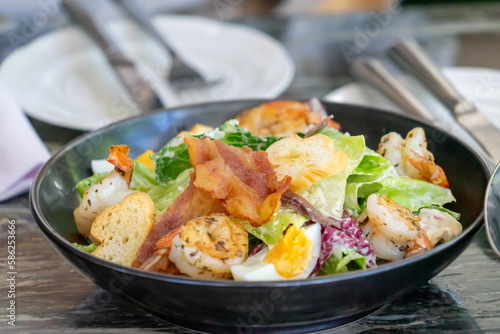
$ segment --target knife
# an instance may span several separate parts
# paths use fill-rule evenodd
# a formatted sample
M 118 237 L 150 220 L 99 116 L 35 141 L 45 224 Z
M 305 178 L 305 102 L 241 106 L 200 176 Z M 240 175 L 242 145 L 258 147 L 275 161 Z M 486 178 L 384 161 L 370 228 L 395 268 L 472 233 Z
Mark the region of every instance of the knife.
M 354 60 L 351 68 L 352 74 L 360 80 L 369 84 L 384 94 L 396 104 L 405 111 L 410 112 L 416 117 L 424 120 L 451 133 L 457 133 L 464 136 L 475 150 L 481 154 L 487 163 L 492 167 L 495 165 L 493 159 L 480 142 L 456 122 L 450 123 L 442 121 L 436 117 L 424 106 L 417 99 L 396 77 L 385 68 L 381 61 L 377 59 L 369 57 L 359 57 Z
M 369 84 L 384 94 L 403 110 L 410 113 L 416 117 L 430 122 L 435 124 L 439 122 L 429 110 L 424 106 L 420 102 L 405 86 L 401 85 L 399 80 L 387 70 L 381 61 L 375 58 L 365 56 L 356 58 L 353 62 L 351 69 L 353 76 Z
M 457 122 L 473 137 L 483 146 L 496 163 L 500 160 L 500 130 L 493 125 L 478 109 L 474 104 L 463 97 L 450 82 L 446 79 L 437 66 L 427 54 L 415 41 L 405 40 L 401 40 L 394 44 L 388 51 L 389 56 L 403 69 L 414 75 L 451 113 Z
M 125 56 L 125 55 L 115 43 L 104 25 L 90 14 L 88 10 L 78 0 L 63 0 L 62 4 L 67 12 L 89 34 L 104 53 L 109 64 L 114 70 L 118 78 L 138 108 L 142 113 L 148 113 L 154 110 L 164 108 L 165 104 L 157 94 L 154 87 L 158 83 L 154 83 L 151 75 L 146 72 L 144 68 L 139 66 Z

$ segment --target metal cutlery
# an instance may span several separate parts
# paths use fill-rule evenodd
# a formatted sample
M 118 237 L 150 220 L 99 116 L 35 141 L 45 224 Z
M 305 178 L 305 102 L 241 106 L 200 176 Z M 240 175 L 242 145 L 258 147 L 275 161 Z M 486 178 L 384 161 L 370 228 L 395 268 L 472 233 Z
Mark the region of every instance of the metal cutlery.
M 125 56 L 125 55 L 115 43 L 104 25 L 90 14 L 88 10 L 79 1 L 73 0 L 63 0 L 62 4 L 67 13 L 86 31 L 103 51 L 107 60 L 131 98 L 135 103 L 142 113 L 147 113 L 157 109 L 165 108 L 164 103 L 158 95 L 154 88 L 155 84 L 148 73 L 144 73 L 136 64 Z
M 440 70 L 422 48 L 415 41 L 401 40 L 389 49 L 389 54 L 398 65 L 418 78 L 424 86 L 449 109 L 455 119 L 476 139 L 483 144 L 496 162 L 500 161 L 500 132 L 477 108 L 473 103 L 465 99 L 442 74 Z M 487 238 L 494 252 L 500 257 L 500 225 L 499 216 L 500 212 L 499 197 L 500 164 L 497 165 L 487 186 L 484 209 L 485 213 L 485 223 Z M 490 161 L 490 167 L 495 166 Z
M 500 130 L 495 127 L 477 108 L 472 102 L 465 99 L 443 75 L 439 69 L 432 60 L 426 53 L 416 42 L 408 40 L 401 40 L 392 46 L 388 52 L 389 56 L 403 69 L 411 73 L 448 109 L 459 124 L 465 129 L 483 146 L 496 163 L 500 160 Z
M 486 232 L 489 242 L 494 252 L 500 257 L 500 165 L 499 163 L 493 172 L 488 184 L 485 196 L 485 205 L 484 205 Z
M 401 81 L 386 69 L 382 62 L 374 58 L 368 57 L 361 57 L 354 60 L 351 68 L 353 75 L 364 82 L 366 82 L 385 95 L 401 108 L 405 111 L 409 112 L 418 118 L 428 121 L 434 125 L 451 132 L 462 130 L 465 136 L 469 137 L 471 145 L 483 156 L 491 166 L 494 166 L 493 159 L 480 142 L 458 123 L 453 124 L 448 124 L 437 118 L 424 106 L 419 101 Z
M 133 0 L 115 0 L 113 1 L 126 11 L 135 22 L 157 40 L 157 41 L 166 51 L 170 55 L 171 61 L 171 67 L 167 75 L 168 82 L 176 89 L 181 90 L 191 88 L 201 88 L 214 84 L 210 82 L 207 82 L 203 76 L 197 71 L 183 61 L 175 50 L 166 39 L 163 35 L 159 33 L 155 26 L 151 23 L 151 19 L 143 9 Z
M 410 72 L 422 82 L 426 88 L 448 108 L 456 121 L 457 131 L 465 130 L 464 134 L 469 137 L 471 143 L 475 143 L 474 148 L 480 153 L 492 169 L 500 158 L 500 131 L 489 122 L 477 109 L 473 104 L 465 99 L 444 77 L 438 68 L 420 47 L 416 43 L 404 41 L 396 44 L 390 49 L 389 54 L 402 68 Z M 380 61 L 370 58 L 359 58 L 353 65 L 353 74 L 360 79 L 367 82 L 382 92 L 394 101 L 399 107 L 450 131 L 450 124 L 443 124 L 428 112 L 396 78 L 388 71 L 384 67 Z M 489 182 L 485 196 L 485 219 L 486 233 L 490 244 L 494 252 L 500 257 L 500 225 L 498 215 L 500 211 L 498 207 L 498 193 L 500 189 L 497 184 L 500 179 L 500 164 L 498 164 Z
M 380 60 L 369 57 L 359 57 L 354 60 L 351 69 L 353 75 L 364 82 L 369 84 L 389 97 L 391 100 L 405 111 L 411 113 L 413 116 L 435 123 L 437 122 L 433 114 L 428 111 L 426 107 L 422 105 L 419 101 L 405 86 L 401 85 L 397 78 L 388 71 Z

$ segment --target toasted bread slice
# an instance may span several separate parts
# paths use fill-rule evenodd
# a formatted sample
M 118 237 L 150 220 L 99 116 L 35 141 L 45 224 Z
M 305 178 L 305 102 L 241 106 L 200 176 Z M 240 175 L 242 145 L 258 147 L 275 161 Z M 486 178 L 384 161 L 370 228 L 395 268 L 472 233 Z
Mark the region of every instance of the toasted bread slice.
M 343 152 L 335 149 L 333 141 L 327 136 L 320 134 L 303 139 L 296 135 L 285 138 L 274 143 L 266 150 L 269 159 L 279 179 L 287 175 L 293 178 L 292 179 L 289 189 L 293 191 L 299 191 L 308 187 L 312 184 L 326 177 L 337 174 L 344 170 L 347 165 L 348 156 Z
M 175 137 L 180 137 L 186 135 L 200 135 L 212 130 L 213 130 L 213 128 L 209 126 L 197 123 L 188 131 L 182 131 Z
M 138 250 L 148 235 L 155 224 L 154 217 L 155 208 L 153 202 L 148 194 L 140 192 L 134 192 L 124 198 L 122 202 L 103 211 L 95 220 L 90 231 L 92 239 L 99 245 L 92 254 L 109 261 L 127 266 L 130 266 L 135 257 Z

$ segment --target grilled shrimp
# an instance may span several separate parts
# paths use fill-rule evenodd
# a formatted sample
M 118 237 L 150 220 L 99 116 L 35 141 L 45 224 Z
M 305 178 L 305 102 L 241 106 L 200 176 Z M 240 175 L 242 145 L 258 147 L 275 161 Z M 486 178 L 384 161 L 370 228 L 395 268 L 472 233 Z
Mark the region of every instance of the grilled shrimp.
M 202 217 L 191 220 L 182 227 L 179 234 L 173 238 L 169 258 L 181 272 L 192 277 L 208 279 L 231 278 L 231 272 L 230 267 L 234 265 L 240 264 L 247 258 L 248 252 L 248 234 L 241 226 L 233 222 L 228 216 L 221 214 L 214 214 Z
M 128 156 L 130 149 L 127 145 L 112 145 L 109 149 L 110 154 L 107 159 L 107 161 L 115 166 L 114 170 L 120 174 L 124 179 L 127 183 L 127 185 L 130 185 L 134 164 L 133 160 Z
M 433 154 L 427 150 L 427 143 L 424 130 L 420 126 L 409 131 L 405 140 L 400 135 L 394 132 L 390 132 L 382 137 L 377 152 L 393 164 L 399 175 L 404 175 L 448 188 L 449 184 L 442 168 L 435 163 Z
M 73 211 L 74 217 L 79 233 L 89 238 L 92 224 L 97 216 L 106 209 L 121 202 L 123 198 L 133 192 L 129 188 L 131 178 L 133 169 L 133 160 L 128 157 L 129 148 L 125 145 L 114 145 L 109 148 L 110 154 L 107 160 L 115 166 L 115 169 L 102 179 L 99 183 L 92 186 L 84 193 L 83 198 L 78 208 Z
M 294 101 L 275 101 L 263 104 L 255 108 L 245 111 L 235 118 L 240 122 L 239 127 L 248 129 L 253 134 L 259 136 L 266 136 L 270 135 L 279 137 L 292 135 L 298 132 L 306 133 L 309 129 L 323 120 L 323 116 L 312 112 L 310 107 L 306 104 Z M 332 127 L 339 129 L 340 125 L 331 119 L 327 119 L 326 127 Z
M 405 141 L 401 136 L 401 135 L 395 132 L 389 132 L 381 138 L 377 152 L 382 155 L 385 159 L 389 160 L 394 167 L 399 175 L 406 175 L 406 174 L 403 168 L 402 159 L 401 149 Z
M 386 196 L 380 196 L 373 194 L 368 197 L 366 212 L 368 218 L 368 222 L 362 226 L 363 231 L 370 242 L 371 243 L 377 257 L 385 260 L 394 261 L 413 255 L 417 254 L 432 248 L 432 246 L 427 235 L 420 225 L 420 218 L 414 216 L 410 210 L 398 204 Z
M 422 220 L 420 224 L 421 226 L 426 232 L 430 240 L 432 245 L 434 246 L 441 241 L 446 242 L 454 238 L 459 235 L 462 231 L 462 225 L 457 220 L 447 213 L 440 211 L 436 209 L 420 209 L 419 216 Z
M 162 237 L 155 245 L 155 251 L 151 257 L 147 261 L 143 263 L 140 269 L 147 271 L 158 272 L 171 273 L 172 268 L 171 263 L 169 259 L 170 250 L 173 243 L 173 239 L 179 234 L 182 227 L 182 225 L 176 228 L 169 233 Z

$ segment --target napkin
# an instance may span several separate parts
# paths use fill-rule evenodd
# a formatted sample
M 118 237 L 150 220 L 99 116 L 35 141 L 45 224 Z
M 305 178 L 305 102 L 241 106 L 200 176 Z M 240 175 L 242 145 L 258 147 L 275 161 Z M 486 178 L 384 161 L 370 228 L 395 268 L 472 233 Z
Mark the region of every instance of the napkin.
M 4 85 L 0 81 L 0 202 L 4 201 L 15 196 L 28 191 L 38 171 L 46 160 L 50 157 L 50 154 L 35 131 L 17 103 Z

